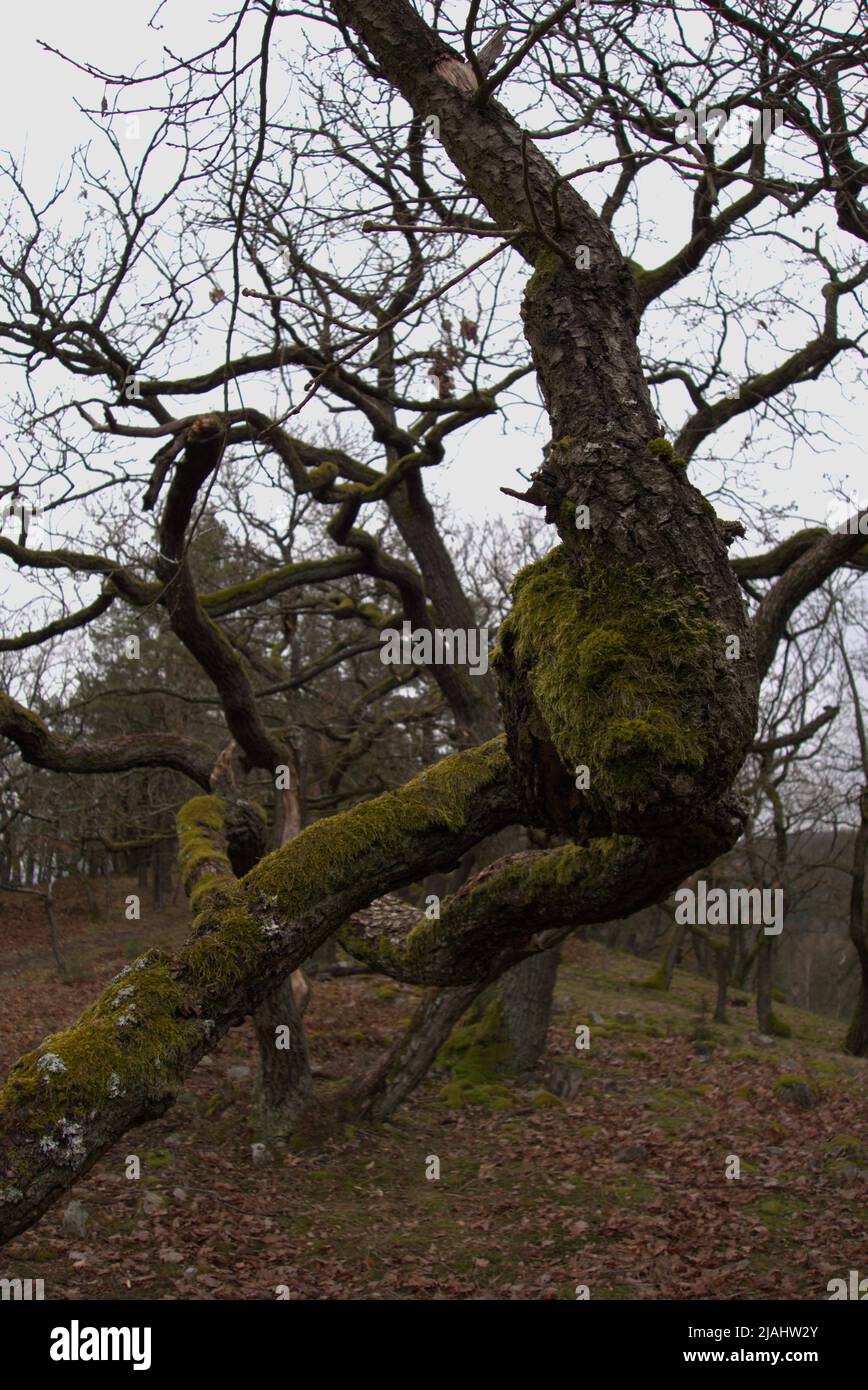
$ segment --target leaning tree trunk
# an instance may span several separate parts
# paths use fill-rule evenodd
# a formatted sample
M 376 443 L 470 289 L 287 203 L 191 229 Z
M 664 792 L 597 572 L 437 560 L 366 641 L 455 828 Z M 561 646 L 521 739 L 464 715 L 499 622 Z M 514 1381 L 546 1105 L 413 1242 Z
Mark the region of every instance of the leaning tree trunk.
M 19 1062 L 0 1097 L 0 1241 L 25 1228 L 131 1126 L 164 1112 L 197 1062 L 320 944 L 375 898 L 453 864 L 485 836 L 520 822 L 571 840 L 557 849 L 509 856 L 454 894 L 437 923 L 422 921 L 407 934 L 349 931 L 347 950 L 400 979 L 453 988 L 485 981 L 585 924 L 626 916 L 666 897 L 683 879 L 736 843 L 744 818 L 729 792 L 755 733 L 758 669 L 742 598 L 727 559 L 727 533 L 660 432 L 636 347 L 641 294 L 608 226 L 554 169 L 501 105 L 462 94 L 437 74 L 443 46 L 408 0 L 332 0 L 337 17 L 357 33 L 383 74 L 422 118 L 437 115 L 441 142 L 469 187 L 534 271 L 524 296 L 523 320 L 553 435 L 526 497 L 557 530 L 562 544 L 520 574 L 499 639 L 497 674 L 507 738 L 448 758 L 397 790 L 310 827 L 236 881 L 222 845 L 222 801 L 198 796 L 183 809 L 181 857 L 196 919 L 191 938 L 174 958 L 152 951 L 109 988 L 82 1020 Z M 271 768 L 280 760 L 232 651 L 200 608 L 183 543 L 196 495 L 220 457 L 226 426 L 200 416 L 188 429 L 163 512 L 156 568 L 174 630 L 226 694 L 227 723 L 253 765 Z M 757 626 L 764 666 L 793 607 L 817 584 L 800 560 L 761 605 Z M 37 717 L 0 695 L 0 729 L 50 767 L 72 757 Z M 854 539 L 834 535 L 821 557 L 827 574 Z M 203 786 L 200 756 L 189 763 Z
M 429 992 L 423 998 L 409 1027 L 367 1074 L 348 1087 L 337 1102 L 340 1108 L 376 1121 L 387 1120 L 394 1111 L 422 1081 L 456 1024 L 480 993 L 481 984 Z

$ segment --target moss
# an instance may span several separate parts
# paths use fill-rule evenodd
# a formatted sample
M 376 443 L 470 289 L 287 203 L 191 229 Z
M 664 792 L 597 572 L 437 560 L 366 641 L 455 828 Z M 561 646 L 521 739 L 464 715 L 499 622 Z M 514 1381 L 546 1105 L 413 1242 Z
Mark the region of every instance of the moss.
M 650 439 L 647 446 L 652 453 L 660 459 L 682 469 L 686 467 L 686 460 L 675 452 L 671 442 L 662 437 Z
M 467 1105 L 475 1105 L 494 1110 L 503 1110 L 513 1107 L 513 1098 L 507 1087 L 496 1083 L 468 1085 L 457 1079 L 441 1087 L 439 1094 L 441 1102 L 451 1108 L 461 1108 Z
M 666 990 L 665 970 L 662 962 L 648 978 L 641 982 L 640 987 L 644 989 L 662 991 Z
M 524 315 L 527 302 L 551 286 L 565 268 L 565 261 L 557 253 L 546 247 L 540 253 L 534 263 L 535 268 L 525 288 L 522 311 Z
M 560 509 L 560 515 L 563 522 L 567 525 L 575 525 L 576 507 L 576 503 L 567 497 L 561 502 Z
M 196 891 L 201 905 L 208 891 L 216 886 L 221 879 L 234 882 L 230 861 L 223 848 L 224 822 L 224 804 L 220 797 L 204 795 L 192 798 L 181 807 L 176 818 L 179 841 L 179 860 L 185 893 L 190 897 Z M 225 874 L 219 871 L 225 866 Z M 205 890 L 206 883 L 211 886 Z
M 262 859 L 242 881 L 246 895 L 271 905 L 287 917 L 295 917 L 322 896 L 347 888 L 393 855 L 399 860 L 415 845 L 421 833 L 443 827 L 456 831 L 464 827 L 481 791 L 498 783 L 511 771 L 503 737 L 498 737 L 483 745 L 448 756 L 400 788 L 311 825 L 283 847 Z
M 470 1010 L 464 1022 L 456 1028 L 439 1053 L 437 1063 L 453 1071 L 453 1079 L 440 1089 L 440 1098 L 448 1105 L 476 1104 L 502 1110 L 514 1104 L 512 1094 L 498 1077 L 509 1056 L 509 1046 L 504 1032 L 501 1008 L 495 999 L 483 1009 L 479 1006 Z
M 185 974 L 206 997 L 223 995 L 245 979 L 255 975 L 266 963 L 270 946 L 262 925 L 242 903 L 236 901 L 230 906 L 223 905 L 218 916 L 219 929 L 213 929 L 214 919 L 211 906 L 195 920 L 193 935 L 179 954 L 178 961 Z
M 767 1031 L 769 1035 L 776 1037 L 782 1037 L 787 1038 L 792 1036 L 792 1030 L 790 1026 L 773 1011 L 770 1014 Z
M 550 1091 L 542 1089 L 534 1094 L 531 1104 L 536 1108 L 562 1107 L 563 1103 L 560 1097 Z
M 805 1075 L 795 1074 L 787 1074 L 778 1078 L 775 1084 L 775 1094 L 779 1097 L 782 1090 L 787 1087 L 796 1085 L 812 1087 L 812 1083 L 811 1078 Z
M 337 463 L 330 461 L 326 461 L 309 470 L 307 476 L 307 481 L 311 491 L 315 492 L 329 488 L 340 474 L 340 469 Z
M 592 795 L 631 805 L 638 795 L 647 802 L 659 777 L 671 778 L 683 769 L 698 770 L 711 750 L 706 731 L 686 720 L 683 710 L 685 691 L 700 710 L 704 691 L 711 700 L 715 686 L 715 664 L 726 638 L 721 625 L 707 616 L 707 597 L 698 590 L 679 596 L 661 579 L 638 566 L 614 573 L 588 555 L 581 587 L 564 546 L 519 573 L 513 586 L 514 606 L 501 628 L 493 663 L 505 699 L 510 680 L 526 680 L 548 736 L 570 773 L 578 765 L 589 766 Z
M 170 958 L 154 949 L 125 971 L 81 1017 L 73 1027 L 50 1036 L 15 1065 L 0 1096 L 0 1113 L 7 1109 L 32 1130 L 41 1133 L 60 1123 L 68 1113 L 105 1104 L 107 1098 L 121 1095 L 128 1089 L 172 1093 L 181 1082 L 175 1063 L 185 1057 L 202 1024 L 180 1020 L 189 996 L 172 972 Z M 43 1134 L 44 1144 L 62 1146 L 62 1141 Z

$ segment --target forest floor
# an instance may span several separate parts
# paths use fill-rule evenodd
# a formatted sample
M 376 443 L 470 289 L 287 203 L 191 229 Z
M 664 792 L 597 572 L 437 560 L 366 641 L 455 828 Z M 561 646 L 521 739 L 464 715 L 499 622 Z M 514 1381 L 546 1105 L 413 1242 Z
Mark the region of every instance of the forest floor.
M 711 1024 L 712 982 L 679 970 L 668 993 L 646 989 L 649 963 L 575 938 L 565 948 L 546 1060 L 575 1078 L 575 1094 L 566 1100 L 548 1089 L 544 1073 L 535 1084 L 505 1083 L 480 1104 L 456 1096 L 448 1070 L 436 1069 L 387 1126 L 355 1125 L 273 1151 L 264 1165 L 253 1163 L 256 1046 L 250 1024 L 232 1031 L 198 1067 L 173 1110 L 125 1136 L 57 1206 L 2 1251 L 0 1277 L 43 1278 L 46 1299 L 574 1299 L 583 1284 L 593 1299 L 828 1298 L 828 1280 L 868 1266 L 868 1115 L 865 1098 L 868 1063 L 841 1054 L 842 1024 L 779 1004 L 791 1038 L 759 1039 L 752 1006 L 731 1006 L 727 1025 Z M 121 896 L 135 887 L 116 882 L 110 922 L 90 922 L 80 886 L 64 884 L 57 917 L 67 979 L 58 979 L 39 900 L 0 893 L 0 1073 L 51 1032 L 70 1024 L 123 964 L 151 945 L 176 946 L 190 922 L 183 901 L 138 923 L 124 920 Z M 418 991 L 374 975 L 318 982 L 306 1018 L 317 1082 L 325 1090 L 367 1067 L 409 1019 Z M 576 1051 L 576 1026 L 590 1023 L 590 1049 Z M 126 1178 L 128 1154 L 141 1158 L 139 1180 Z M 428 1180 L 431 1156 L 439 1158 L 440 1178 Z M 788 1078 L 808 1085 L 788 1092 Z

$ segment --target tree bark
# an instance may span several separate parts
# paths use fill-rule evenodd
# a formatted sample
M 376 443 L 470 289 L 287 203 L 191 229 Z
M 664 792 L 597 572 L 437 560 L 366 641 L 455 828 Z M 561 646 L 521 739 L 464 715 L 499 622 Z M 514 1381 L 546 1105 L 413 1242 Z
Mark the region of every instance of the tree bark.
M 559 944 L 532 957 L 507 971 L 499 983 L 496 993 L 500 1006 L 504 1041 L 510 1050 L 504 1068 L 519 1075 L 532 1072 L 540 1062 L 546 1046 L 554 992 L 562 948 Z
M 849 916 L 850 935 L 857 953 L 861 973 L 859 991 L 853 1016 L 846 1037 L 844 1047 L 849 1054 L 861 1057 L 868 1056 L 868 921 L 866 917 L 865 894 L 865 872 L 868 855 L 868 788 L 864 788 L 860 798 L 860 824 L 854 846 L 853 866 L 851 872 L 851 890 Z
M 300 1120 L 312 1097 L 313 1084 L 306 1038 L 302 1017 L 309 1001 L 310 987 L 302 969 L 297 969 L 272 992 L 265 997 L 252 1016 L 259 1049 L 259 1061 L 257 1077 L 257 1110 L 259 1127 L 263 1138 L 287 1138 Z M 285 845 L 299 834 L 302 826 L 299 761 L 294 748 L 288 747 L 290 785 L 277 791 L 275 809 L 276 833 L 279 847 Z M 285 1024 L 290 1030 L 290 1047 L 277 1048 L 275 1028 Z
M 347 1088 L 337 1104 L 350 1108 L 352 1112 L 376 1121 L 385 1121 L 423 1080 L 454 1027 L 481 991 L 481 984 L 456 988 L 429 991 L 423 998 L 408 1029 L 367 1074 Z
M 757 956 L 756 991 L 756 1012 L 759 1031 L 764 1034 L 772 1035 L 775 1030 L 775 1024 L 773 1006 L 773 957 L 774 939 L 766 936 L 761 942 Z
M 270 992 L 254 1012 L 254 1025 L 259 1048 L 259 1064 L 257 1080 L 257 1126 L 262 1140 L 287 1139 L 296 1128 L 311 1099 L 313 1088 L 307 1043 L 301 1015 L 295 1000 L 292 977 L 286 977 L 276 989 Z

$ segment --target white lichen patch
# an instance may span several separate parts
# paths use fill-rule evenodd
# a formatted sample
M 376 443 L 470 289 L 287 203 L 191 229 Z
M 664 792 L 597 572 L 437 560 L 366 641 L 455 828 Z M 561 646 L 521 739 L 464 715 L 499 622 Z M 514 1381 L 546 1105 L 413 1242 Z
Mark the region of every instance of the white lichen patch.
M 128 985 L 118 991 L 112 1001 L 112 1008 L 117 1009 L 123 1001 L 131 997 L 134 992 L 134 986 Z
M 116 983 L 125 978 L 131 971 L 133 967 L 131 965 L 127 964 L 113 977 L 111 983 Z
M 46 1156 L 60 1163 L 73 1163 L 86 1155 L 82 1126 L 64 1117 L 60 1121 L 54 1133 L 43 1135 L 40 1141 L 40 1148 Z
M 112 1099 L 118 1098 L 124 1095 L 125 1091 L 121 1085 L 120 1079 L 117 1074 L 112 1073 L 109 1079 L 107 1091 L 108 1097 Z
M 127 1027 L 137 1022 L 137 1017 L 134 1010 L 131 1009 L 126 1011 L 118 1017 L 117 1022 L 118 1028 L 122 1028 Z
M 4 1189 L 0 1189 L 0 1204 L 14 1202 L 21 1200 L 24 1194 L 21 1189 L 13 1186 L 9 1186 Z
M 37 1066 L 37 1071 L 44 1075 L 65 1073 L 66 1067 L 61 1058 L 55 1053 L 49 1052 L 44 1054 L 38 1059 Z

